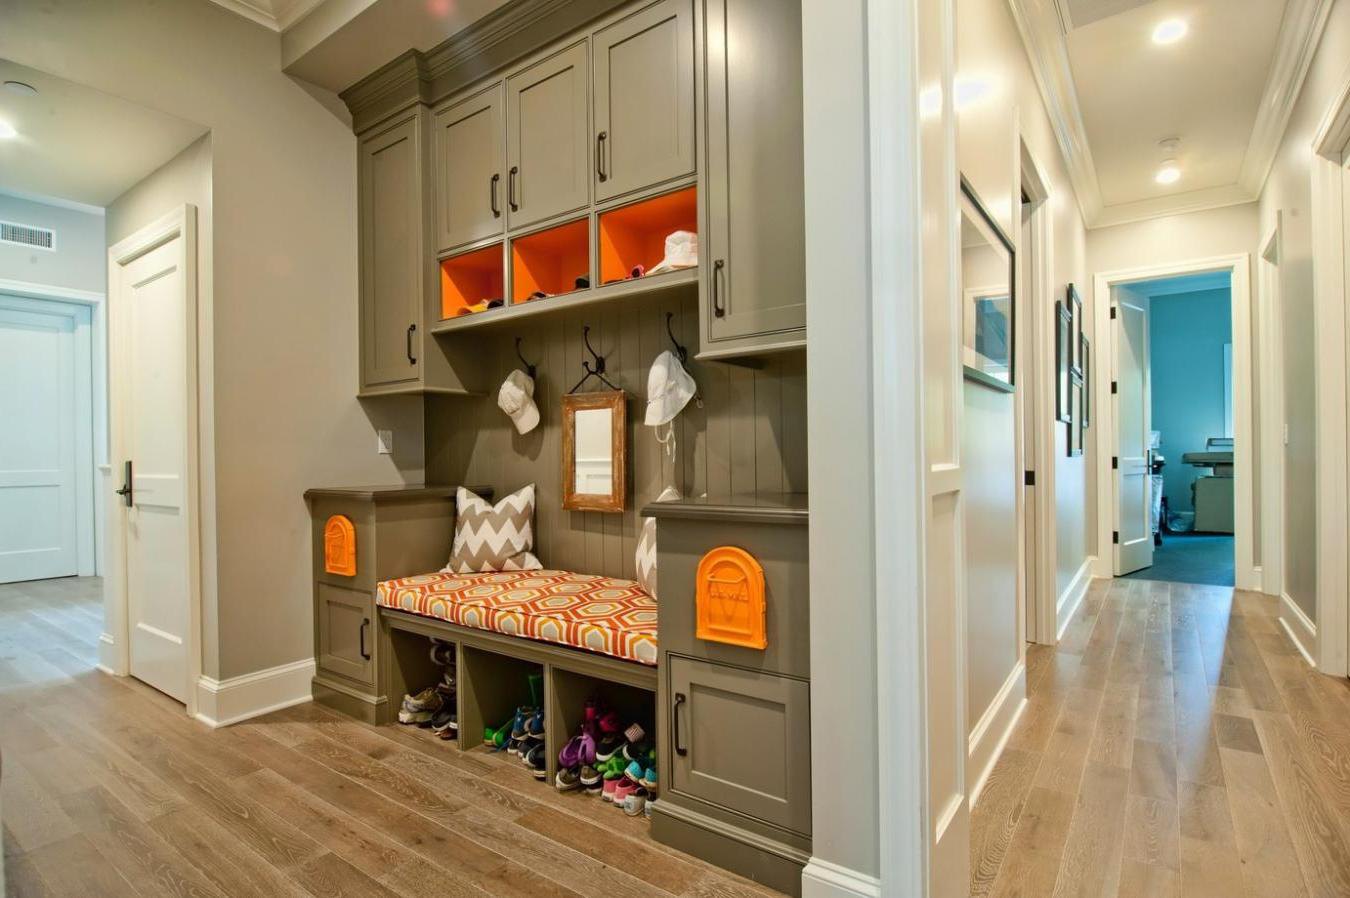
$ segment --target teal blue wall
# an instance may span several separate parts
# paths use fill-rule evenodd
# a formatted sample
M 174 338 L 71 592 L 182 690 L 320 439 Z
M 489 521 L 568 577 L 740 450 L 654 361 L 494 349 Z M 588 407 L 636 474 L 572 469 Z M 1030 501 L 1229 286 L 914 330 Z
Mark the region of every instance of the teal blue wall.
M 1166 458 L 1164 494 L 1172 511 L 1193 511 L 1190 484 L 1203 471 L 1181 463 L 1182 453 L 1204 450 L 1207 438 L 1224 436 L 1224 344 L 1231 343 L 1231 296 L 1228 288 L 1151 297 L 1150 306 L 1151 413 L 1152 429 L 1161 431 L 1161 451 Z

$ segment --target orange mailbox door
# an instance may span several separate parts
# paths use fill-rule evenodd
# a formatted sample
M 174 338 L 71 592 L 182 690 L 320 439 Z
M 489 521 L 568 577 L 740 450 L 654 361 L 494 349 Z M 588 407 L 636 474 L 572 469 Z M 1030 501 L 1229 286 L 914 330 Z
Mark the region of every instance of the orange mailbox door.
M 325 572 L 343 576 L 356 576 L 356 544 L 354 527 L 350 519 L 343 515 L 333 515 L 326 521 L 324 533 Z
M 738 547 L 725 546 L 712 549 L 701 559 L 697 573 L 697 638 L 761 650 L 767 647 L 765 584 L 763 569 L 753 556 Z

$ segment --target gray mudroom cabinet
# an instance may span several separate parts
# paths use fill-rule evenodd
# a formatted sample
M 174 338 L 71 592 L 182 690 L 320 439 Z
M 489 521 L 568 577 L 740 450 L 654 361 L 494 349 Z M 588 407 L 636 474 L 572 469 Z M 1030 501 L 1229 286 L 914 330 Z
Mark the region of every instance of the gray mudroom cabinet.
M 801 16 L 799 4 L 774 0 L 700 0 L 705 97 L 700 167 L 703 177 L 700 199 L 703 209 L 700 239 L 702 356 L 730 356 L 805 347 L 804 197 L 802 141 Z
M 507 224 L 513 229 L 586 208 L 590 201 L 590 177 L 588 65 L 587 43 L 581 40 L 505 79 L 507 130 Z
M 694 21 L 690 0 L 662 0 L 597 31 L 592 38 L 592 72 L 595 119 L 595 193 L 597 203 L 694 173 L 695 165 Z
M 471 97 L 435 111 L 433 115 L 433 168 L 436 238 L 438 253 L 502 234 L 505 227 L 504 140 L 503 87 L 497 83 Z

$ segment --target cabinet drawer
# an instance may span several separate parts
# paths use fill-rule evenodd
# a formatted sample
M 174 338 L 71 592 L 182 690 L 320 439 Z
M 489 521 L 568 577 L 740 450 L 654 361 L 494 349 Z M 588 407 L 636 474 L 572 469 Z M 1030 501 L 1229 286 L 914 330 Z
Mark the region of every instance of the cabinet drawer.
M 809 684 L 804 681 L 668 655 L 671 787 L 678 792 L 805 835 L 811 831 Z
M 316 586 L 316 605 L 318 645 L 316 664 L 321 670 L 340 675 L 363 684 L 374 685 L 375 673 L 374 657 L 376 641 L 373 598 L 369 593 L 345 589 L 319 582 Z

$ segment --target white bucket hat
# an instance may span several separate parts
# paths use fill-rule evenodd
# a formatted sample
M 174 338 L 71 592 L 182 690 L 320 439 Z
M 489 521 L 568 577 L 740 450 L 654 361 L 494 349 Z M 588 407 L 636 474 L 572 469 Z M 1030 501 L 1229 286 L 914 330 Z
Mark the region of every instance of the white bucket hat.
M 648 402 L 645 417 L 645 425 L 656 427 L 670 423 L 697 393 L 697 386 L 691 375 L 686 371 L 675 354 L 667 350 L 657 356 L 649 372 L 647 396 Z
M 678 230 L 668 235 L 665 240 L 663 260 L 645 273 L 649 275 L 698 266 L 698 235 L 690 231 Z
M 519 434 L 526 434 L 539 424 L 540 418 L 538 409 L 532 398 L 534 390 L 534 380 L 519 369 L 515 369 L 508 376 L 499 390 L 498 405 L 512 419 Z

